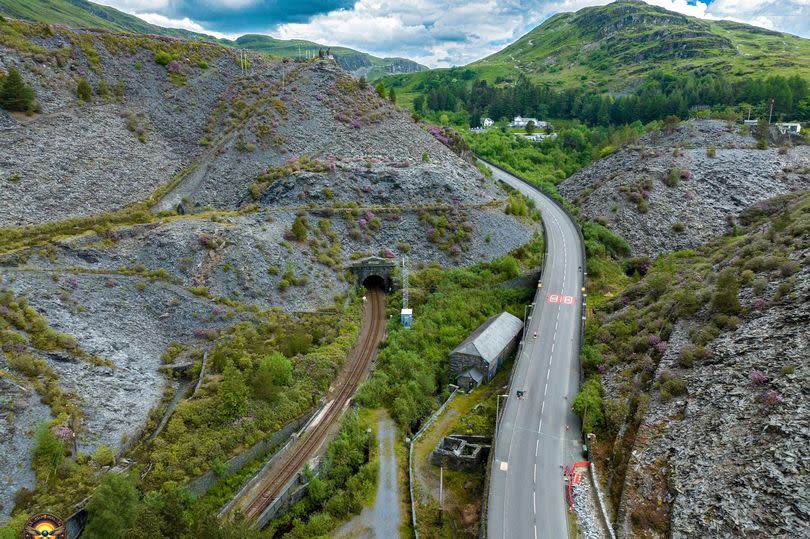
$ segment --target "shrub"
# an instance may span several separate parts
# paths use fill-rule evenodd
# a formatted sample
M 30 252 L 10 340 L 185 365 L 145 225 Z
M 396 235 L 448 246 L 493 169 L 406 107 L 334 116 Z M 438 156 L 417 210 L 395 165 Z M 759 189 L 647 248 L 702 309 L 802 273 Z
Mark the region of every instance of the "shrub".
M 774 407 L 782 404 L 784 400 L 782 395 L 773 389 L 769 389 L 763 394 L 762 399 L 765 404 L 769 406 Z
M 711 158 L 715 158 L 716 156 L 716 147 L 714 146 L 709 146 L 706 151 L 706 153 L 707 157 Z
M 765 384 L 769 381 L 769 377 L 762 372 L 758 370 L 754 370 L 750 372 L 749 376 L 754 386 L 760 386 Z
M 665 381 L 661 384 L 660 393 L 662 400 L 667 400 L 674 396 L 680 396 L 687 393 L 687 384 L 682 378 L 674 377 Z
M 306 217 L 302 216 L 297 216 L 291 228 L 291 231 L 295 240 L 301 242 L 305 240 L 307 236 L 307 222 Z
M 162 50 L 155 53 L 154 57 L 154 61 L 159 64 L 165 66 L 172 62 L 172 54 Z
M 225 418 L 233 418 L 238 417 L 244 414 L 247 408 L 247 398 L 249 391 L 242 374 L 232 363 L 228 363 L 223 372 L 223 378 L 217 389 L 217 404 L 220 414 Z
M 95 463 L 99 466 L 112 466 L 115 461 L 115 453 L 113 449 L 107 446 L 102 445 L 98 447 L 95 451 L 93 455 L 93 459 Z
M 2 83 L 0 86 L 0 107 L 13 111 L 31 112 L 36 108 L 35 99 L 35 93 L 32 87 L 24 83 L 19 72 L 16 68 L 12 67 L 6 76 L 2 78 Z
M 86 507 L 88 515 L 88 524 L 82 536 L 91 539 L 110 537 L 122 537 L 126 535 L 124 531 L 132 526 L 135 522 L 138 505 L 138 494 L 134 482 L 129 476 L 118 474 L 106 474 L 101 478 L 101 483 L 90 499 Z
M 676 168 L 672 168 L 668 174 L 664 177 L 663 182 L 666 186 L 671 187 L 676 187 L 680 181 L 681 175 L 681 170 Z
M 684 223 L 679 222 L 672 224 L 672 230 L 677 233 L 680 233 L 684 231 L 685 227 Z
M 573 409 L 583 420 L 583 430 L 587 433 L 593 432 L 602 428 L 604 424 L 604 417 L 602 407 L 602 387 L 600 381 L 596 378 L 589 378 L 583 385 L 580 391 L 575 398 L 573 404 Z
M 83 78 L 79 78 L 77 82 L 77 96 L 80 100 L 85 101 L 92 101 L 93 91 L 92 87 L 87 80 Z
M 41 422 L 38 427 L 35 436 L 35 445 L 33 449 L 32 466 L 40 472 L 45 472 L 46 478 L 55 472 L 64 459 L 65 455 L 65 448 L 62 442 L 53 432 L 46 422 Z
M 767 139 L 763 138 L 761 138 L 757 140 L 756 148 L 762 150 L 764 150 L 768 148 L 768 143 Z
M 724 314 L 737 314 L 740 310 L 740 306 L 738 298 L 739 286 L 735 272 L 731 267 L 721 272 L 716 285 L 713 300 L 713 306 L 716 312 Z

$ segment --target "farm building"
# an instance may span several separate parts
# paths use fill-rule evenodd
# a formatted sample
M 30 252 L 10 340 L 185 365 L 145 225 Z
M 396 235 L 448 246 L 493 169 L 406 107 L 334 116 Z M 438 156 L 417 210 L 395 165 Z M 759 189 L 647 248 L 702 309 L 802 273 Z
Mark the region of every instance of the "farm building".
M 478 385 L 483 381 L 487 382 L 493 378 L 498 368 L 503 362 L 514 350 L 519 340 L 523 326 L 523 322 L 512 314 L 505 312 L 490 318 L 479 327 L 451 352 L 449 358 L 450 366 L 450 380 L 456 380 L 458 386 L 468 390 Z

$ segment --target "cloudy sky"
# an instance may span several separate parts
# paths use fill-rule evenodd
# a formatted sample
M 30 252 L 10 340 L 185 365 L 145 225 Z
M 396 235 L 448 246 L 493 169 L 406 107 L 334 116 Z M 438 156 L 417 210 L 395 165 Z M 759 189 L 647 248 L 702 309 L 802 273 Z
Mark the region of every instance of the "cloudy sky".
M 160 26 L 185 28 L 221 37 L 235 37 L 247 33 L 261 33 L 284 39 L 303 38 L 326 44 L 347 46 L 382 56 L 401 56 L 413 59 L 431 67 L 462 65 L 483 57 L 502 48 L 556 12 L 572 11 L 591 5 L 607 4 L 608 0 L 233 0 L 93 0 L 117 8 Z M 653 4 L 686 14 L 708 19 L 731 19 L 810 38 L 810 0 L 646 0 Z

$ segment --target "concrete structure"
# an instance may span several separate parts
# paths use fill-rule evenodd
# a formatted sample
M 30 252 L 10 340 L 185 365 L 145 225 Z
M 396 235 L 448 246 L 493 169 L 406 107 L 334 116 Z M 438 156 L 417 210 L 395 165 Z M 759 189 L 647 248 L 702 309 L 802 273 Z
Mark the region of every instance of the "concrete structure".
M 372 256 L 360 259 L 346 266 L 355 276 L 358 284 L 368 286 L 378 286 L 388 293 L 394 289 L 394 276 L 395 262 L 392 260 L 375 256 Z
M 748 120 L 744 120 L 744 125 L 751 126 L 757 126 L 758 124 L 758 119 L 746 119 Z
M 775 124 L 781 133 L 784 134 L 790 133 L 793 134 L 800 134 L 801 130 L 801 124 L 796 122 L 784 122 Z
M 478 328 L 450 353 L 450 380 L 454 379 L 469 369 L 475 368 L 483 374 L 483 378 L 488 381 L 493 378 L 498 368 L 508 356 L 512 353 L 520 339 L 523 323 L 520 319 L 509 313 L 505 312 L 490 318 Z
M 491 447 L 490 438 L 486 436 L 451 434 L 442 439 L 431 454 L 431 463 L 438 466 L 446 466 L 453 470 L 471 471 L 486 461 Z
M 413 314 L 412 309 L 408 308 L 403 308 L 401 311 L 401 322 L 404 328 L 409 330 L 412 326 L 413 318 Z

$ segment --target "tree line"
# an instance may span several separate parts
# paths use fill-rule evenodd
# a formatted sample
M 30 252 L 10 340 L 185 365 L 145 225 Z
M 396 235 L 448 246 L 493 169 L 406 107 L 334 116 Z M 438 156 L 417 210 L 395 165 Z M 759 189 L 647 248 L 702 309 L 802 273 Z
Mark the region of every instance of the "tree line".
M 512 85 L 492 85 L 485 80 L 451 76 L 449 72 L 439 73 L 420 83 L 417 88 L 421 93 L 414 98 L 414 110 L 421 114 L 443 111 L 466 111 L 470 126 L 479 126 L 483 117 L 490 117 L 497 120 L 511 118 L 517 115 L 564 119 L 577 119 L 591 125 L 603 126 L 628 124 L 635 121 L 648 122 L 671 116 L 687 119 L 695 109 L 736 107 L 743 113 L 750 109 L 753 117 L 757 115 L 768 115 L 772 100 L 774 119 L 805 121 L 810 120 L 810 84 L 798 75 L 787 77 L 781 76 L 733 78 L 720 74 L 673 74 L 660 71 L 650 74 L 638 88 L 627 94 L 598 93 L 584 88 L 554 89 L 547 83 L 535 84 L 522 74 Z

